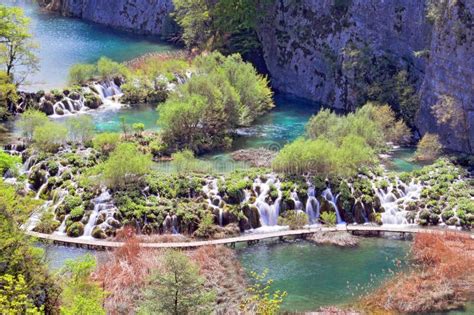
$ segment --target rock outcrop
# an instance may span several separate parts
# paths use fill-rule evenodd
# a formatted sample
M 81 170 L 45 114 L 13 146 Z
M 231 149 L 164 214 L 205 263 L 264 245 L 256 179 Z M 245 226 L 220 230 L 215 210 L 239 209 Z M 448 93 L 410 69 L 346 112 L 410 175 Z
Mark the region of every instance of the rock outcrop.
M 113 27 L 132 31 L 144 34 L 158 35 L 166 37 L 175 31 L 175 25 L 169 15 L 173 8 L 172 0 L 73 0 L 41 0 L 40 4 L 44 6 L 49 10 L 61 13 L 66 16 L 76 17 Z
M 370 0 L 280 0 L 271 6 L 263 24 L 258 31 L 263 47 L 264 55 L 275 89 L 292 93 L 305 98 L 321 102 L 334 108 L 353 109 L 357 101 L 357 75 L 342 65 L 352 56 L 346 50 L 351 46 L 370 50 L 370 63 L 377 58 L 387 56 L 404 68 L 411 68 L 416 75 L 421 75 L 424 67 L 423 59 L 415 58 L 413 52 L 425 49 L 429 44 L 431 26 L 425 20 L 425 0 L 408 0 L 392 1 Z
M 474 153 L 474 2 L 467 0 L 458 0 L 456 1 L 448 1 L 439 18 L 435 23 L 430 50 L 429 62 L 421 91 L 421 105 L 417 120 L 417 125 L 422 133 L 429 132 L 438 133 L 445 146 L 450 149 L 463 152 Z M 441 109 L 447 118 L 445 123 L 438 123 L 433 111 L 433 106 L 442 101 L 443 97 L 451 100 L 453 104 Z M 449 114 L 455 116 L 450 118 Z

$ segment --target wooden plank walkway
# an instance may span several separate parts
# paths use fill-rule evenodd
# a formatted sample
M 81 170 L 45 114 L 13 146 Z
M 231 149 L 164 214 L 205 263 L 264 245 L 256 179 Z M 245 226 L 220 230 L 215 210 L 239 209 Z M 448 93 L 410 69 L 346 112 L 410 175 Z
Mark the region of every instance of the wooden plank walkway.
M 304 237 L 319 232 L 336 232 L 336 231 L 380 233 L 386 232 L 401 233 L 417 233 L 424 232 L 437 233 L 456 232 L 470 235 L 470 239 L 474 239 L 474 232 L 462 232 L 454 230 L 403 226 L 375 226 L 353 225 L 346 226 L 310 228 L 297 230 L 287 230 L 274 232 L 246 234 L 241 236 L 229 238 L 212 240 L 184 242 L 154 243 L 140 243 L 144 248 L 163 249 L 168 249 L 173 248 L 190 249 L 204 246 L 221 245 L 232 245 L 245 242 L 249 244 L 256 243 L 262 240 L 276 238 L 282 238 L 291 236 Z M 123 242 L 110 241 L 94 239 L 78 238 L 71 238 L 66 236 L 45 234 L 29 231 L 28 230 L 27 234 L 33 237 L 60 245 L 73 246 L 94 249 L 111 249 L 123 246 Z

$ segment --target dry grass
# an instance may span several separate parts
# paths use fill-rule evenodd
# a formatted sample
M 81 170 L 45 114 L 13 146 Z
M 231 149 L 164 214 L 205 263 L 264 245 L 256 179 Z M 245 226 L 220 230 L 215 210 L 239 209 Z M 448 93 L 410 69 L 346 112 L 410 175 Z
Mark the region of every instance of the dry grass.
M 97 280 L 108 294 L 105 305 L 108 314 L 134 314 L 140 302 L 148 278 L 152 271 L 160 269 L 164 250 L 146 249 L 140 246 L 141 239 L 134 234 L 132 229 L 125 229 L 117 235 L 117 239 L 125 242 L 124 246 L 109 253 L 92 277 Z M 233 310 L 238 309 L 240 302 L 246 291 L 246 285 L 244 272 L 233 250 L 221 246 L 209 246 L 185 252 L 199 267 L 201 274 L 206 280 L 206 287 L 217 290 L 217 303 L 216 310 L 218 314 L 224 314 L 234 313 Z
M 466 235 L 451 233 L 440 234 L 422 233 L 415 236 L 411 252 L 412 264 L 408 272 L 400 272 L 373 293 L 363 298 L 360 303 L 361 308 L 377 312 L 427 312 L 442 311 L 462 307 L 465 301 L 474 298 L 474 240 Z

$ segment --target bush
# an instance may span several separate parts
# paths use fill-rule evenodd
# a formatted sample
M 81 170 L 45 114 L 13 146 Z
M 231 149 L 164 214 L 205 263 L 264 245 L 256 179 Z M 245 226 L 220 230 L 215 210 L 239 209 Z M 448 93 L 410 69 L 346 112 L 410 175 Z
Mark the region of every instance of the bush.
M 214 232 L 215 232 L 214 225 L 214 216 L 210 213 L 208 212 L 204 214 L 199 223 L 198 229 L 194 232 L 194 236 L 200 238 L 208 238 L 212 237 Z
M 193 173 L 191 172 L 198 173 L 204 173 L 209 172 L 211 167 L 208 163 L 199 160 L 195 157 L 193 152 L 189 150 L 185 150 L 171 154 L 172 161 L 172 165 L 178 174 L 182 174 Z
M 97 150 L 106 155 L 115 150 L 120 141 L 120 135 L 117 133 L 103 133 L 95 136 L 93 140 L 93 147 Z
M 337 222 L 336 213 L 334 212 L 322 212 L 321 215 L 320 220 L 325 224 L 329 226 L 335 226 Z
M 145 125 L 142 123 L 134 123 L 132 126 L 132 128 L 136 135 L 137 135 L 141 134 L 144 130 L 145 129 Z
M 93 79 L 94 77 L 97 73 L 97 69 L 96 65 L 90 64 L 76 64 L 71 67 L 69 71 L 69 82 L 72 86 L 73 85 L 77 84 L 82 85 Z
M 48 211 L 42 215 L 39 223 L 35 226 L 34 231 L 40 233 L 51 234 L 60 226 L 60 222 L 54 219 L 54 215 L 52 212 Z
M 415 156 L 417 160 L 426 160 L 424 161 L 434 160 L 439 157 L 441 153 L 443 148 L 439 140 L 439 136 L 434 134 L 426 133 L 420 141 L 417 146 L 417 150 L 416 151 Z
M 2 175 L 9 170 L 12 170 L 21 163 L 21 158 L 17 156 L 13 156 L 5 152 L 1 149 L 0 150 L 0 175 Z
M 126 76 L 126 75 L 128 71 L 126 67 L 122 64 L 116 62 L 106 57 L 102 57 L 98 60 L 97 64 L 97 68 L 98 74 L 102 80 L 103 79 L 110 80 L 116 77 Z
M 295 230 L 303 228 L 304 226 L 308 224 L 308 217 L 306 213 L 290 210 L 291 211 L 286 211 L 283 215 L 278 218 L 278 224 L 281 225 L 289 226 L 290 230 Z
M 140 152 L 135 144 L 129 143 L 120 143 L 110 155 L 109 159 L 103 163 L 103 178 L 107 186 L 112 189 L 125 188 L 131 185 L 139 185 L 144 175 L 150 172 L 152 163 L 150 155 Z
M 80 206 L 77 207 L 71 210 L 69 218 L 70 220 L 75 222 L 80 221 L 83 217 L 85 212 L 84 211 L 84 207 Z
M 23 113 L 18 120 L 16 124 L 17 128 L 19 129 L 21 133 L 27 140 L 31 140 L 34 132 L 36 128 L 45 124 L 49 121 L 47 115 L 40 111 L 33 109 L 29 109 Z
M 38 127 L 34 131 L 33 136 L 33 140 L 34 144 L 39 150 L 49 152 L 56 152 L 60 147 L 66 143 L 68 132 L 67 128 L 63 125 L 59 123 L 53 122 L 48 122 L 43 125 Z
M 251 65 L 243 62 L 240 56 L 236 55 L 225 57 L 218 53 L 214 53 L 207 56 L 201 56 L 195 60 L 196 72 L 185 84 L 180 85 L 176 91 L 172 93 L 166 102 L 158 108 L 160 115 L 158 123 L 163 129 L 163 140 L 171 150 L 175 151 L 185 149 L 189 149 L 197 153 L 205 152 L 229 146 L 230 142 L 230 131 L 240 126 L 248 125 L 265 112 L 273 107 L 272 94 L 268 86 L 268 81 L 263 77 L 257 74 Z
M 95 126 L 92 117 L 88 115 L 79 115 L 79 116 L 71 118 L 67 121 L 67 125 L 69 132 L 69 138 L 71 142 L 86 144 L 91 141 L 94 136 L 95 130 Z
M 72 224 L 67 227 L 67 235 L 70 237 L 78 237 L 84 234 L 84 225 L 80 222 L 73 222 Z

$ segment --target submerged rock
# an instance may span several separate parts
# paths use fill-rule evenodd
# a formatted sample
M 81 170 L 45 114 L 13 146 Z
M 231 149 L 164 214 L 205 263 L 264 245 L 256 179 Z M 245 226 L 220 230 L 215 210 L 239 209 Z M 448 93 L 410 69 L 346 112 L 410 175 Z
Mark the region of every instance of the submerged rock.
M 316 232 L 307 239 L 316 244 L 320 244 L 320 245 L 324 244 L 333 245 L 344 247 L 356 247 L 359 243 L 359 239 L 356 237 L 346 232 Z

